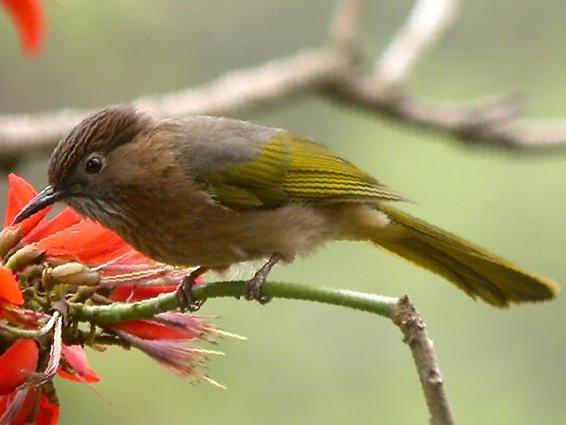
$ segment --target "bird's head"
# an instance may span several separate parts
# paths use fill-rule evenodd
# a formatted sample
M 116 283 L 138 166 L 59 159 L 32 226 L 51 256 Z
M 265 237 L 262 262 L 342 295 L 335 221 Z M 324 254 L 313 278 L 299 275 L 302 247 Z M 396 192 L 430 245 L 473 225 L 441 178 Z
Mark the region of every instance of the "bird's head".
M 127 152 L 128 146 L 140 136 L 149 132 L 153 126 L 153 120 L 132 108 L 119 106 L 107 108 L 92 114 L 79 123 L 59 144 L 51 155 L 48 168 L 49 185 L 36 196 L 16 217 L 13 224 L 18 223 L 46 207 L 59 201 L 63 201 L 85 216 L 105 222 L 109 215 L 116 214 L 119 203 L 118 183 L 123 182 L 130 173 Z

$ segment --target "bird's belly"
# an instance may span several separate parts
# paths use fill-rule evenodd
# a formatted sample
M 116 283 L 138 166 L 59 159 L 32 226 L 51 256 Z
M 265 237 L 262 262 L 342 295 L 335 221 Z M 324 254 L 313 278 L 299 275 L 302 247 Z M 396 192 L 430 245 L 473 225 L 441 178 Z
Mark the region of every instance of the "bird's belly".
M 159 261 L 175 265 L 221 267 L 240 262 L 268 257 L 275 253 L 279 254 L 287 261 L 291 261 L 295 255 L 308 253 L 324 242 L 336 236 L 329 224 L 328 217 L 311 207 L 300 205 L 289 205 L 271 210 L 233 211 L 198 222 L 170 223 L 162 225 L 169 227 L 169 231 L 156 232 L 156 237 L 153 242 L 139 248 L 142 252 Z

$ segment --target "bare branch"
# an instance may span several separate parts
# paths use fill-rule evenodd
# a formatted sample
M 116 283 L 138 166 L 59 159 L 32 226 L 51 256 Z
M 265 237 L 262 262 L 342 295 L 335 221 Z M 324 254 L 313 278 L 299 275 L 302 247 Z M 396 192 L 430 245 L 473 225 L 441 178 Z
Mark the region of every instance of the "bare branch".
M 159 116 L 180 116 L 192 114 L 219 115 L 228 115 L 241 114 L 247 110 L 282 102 L 294 95 L 311 92 L 320 85 L 330 81 L 341 74 L 346 65 L 341 56 L 329 50 L 303 52 L 293 57 L 271 62 L 252 69 L 232 72 L 202 87 L 166 94 L 139 98 L 131 102 L 134 106 Z M 10 115 L 0 116 L 0 166 L 10 167 L 13 162 L 38 151 L 52 149 L 57 141 L 90 112 L 86 110 L 66 109 L 61 111 L 42 114 Z
M 469 139 L 470 143 L 485 144 L 506 147 L 512 149 L 543 149 L 547 150 L 555 148 L 564 148 L 566 145 L 566 122 L 562 121 L 544 121 L 522 120 L 514 120 L 492 128 L 487 128 L 482 130 L 482 135 L 476 139 Z
M 430 425 L 455 425 L 455 420 L 447 399 L 442 375 L 438 363 L 433 343 L 427 335 L 424 323 L 408 297 L 403 295 L 399 300 L 392 314 L 392 320 L 401 330 L 404 336 L 404 341 L 409 345 L 425 397 L 430 414 Z
M 143 110 L 151 112 L 159 116 L 180 116 L 194 114 L 219 115 L 230 115 L 275 104 L 297 94 L 308 92 L 325 83 L 334 80 L 347 66 L 346 62 L 339 56 L 330 51 L 307 51 L 290 58 L 274 61 L 252 69 L 232 72 L 207 85 L 197 88 L 160 96 L 136 99 L 133 104 Z
M 375 72 L 376 79 L 380 81 L 383 86 L 390 90 L 397 90 L 405 84 L 417 62 L 440 38 L 455 21 L 457 9 L 456 0 L 417 0 L 414 5 L 404 25 L 399 30 L 385 51 L 376 63 Z
M 502 130 L 509 122 L 514 122 L 520 111 L 518 98 L 514 96 L 505 96 L 473 101 L 463 105 L 438 103 L 408 95 L 398 94 L 392 97 L 390 91 L 381 89 L 380 82 L 363 76 L 348 76 L 339 81 L 324 87 L 321 92 L 334 100 L 371 113 L 376 113 L 403 123 L 430 130 L 442 132 L 467 141 L 479 143 L 492 143 L 495 138 L 495 143 L 512 147 L 512 140 L 504 142 L 496 137 L 512 136 Z M 566 125 L 564 135 L 566 135 Z
M 330 36 L 334 46 L 346 54 L 352 54 L 357 55 L 359 46 L 357 42 L 359 34 L 360 21 L 366 5 L 366 0 L 343 0 L 338 3 L 335 14 L 334 20 L 331 26 Z
M 359 21 L 363 13 L 364 0 L 343 0 L 338 4 L 332 26 L 329 47 L 301 52 L 294 56 L 277 60 L 252 68 L 232 72 L 206 85 L 161 95 L 141 97 L 130 103 L 157 116 L 182 116 L 190 114 L 237 115 L 253 110 L 277 105 L 297 96 L 321 95 L 355 108 L 391 118 L 402 123 L 445 133 L 471 144 L 482 144 L 514 149 L 546 149 L 566 146 L 566 123 L 539 123 L 520 120 L 517 100 L 506 96 L 462 105 L 447 105 L 421 99 L 399 90 L 417 61 L 430 46 L 440 38 L 455 16 L 455 0 L 417 0 L 405 26 L 399 32 L 380 60 L 375 74 L 365 74 L 357 69 Z M 57 112 L 15 115 L 0 115 L 0 167 L 7 171 L 29 154 L 52 149 L 57 141 L 90 111 L 78 109 L 66 109 Z

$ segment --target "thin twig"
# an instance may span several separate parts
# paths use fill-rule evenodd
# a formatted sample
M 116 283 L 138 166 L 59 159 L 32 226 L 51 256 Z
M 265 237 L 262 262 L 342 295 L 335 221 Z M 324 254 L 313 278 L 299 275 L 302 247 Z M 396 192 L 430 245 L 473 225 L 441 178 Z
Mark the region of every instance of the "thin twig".
M 409 14 L 407 19 L 376 63 L 374 73 L 376 78 L 386 90 L 396 90 L 402 87 L 407 81 L 416 64 L 425 54 L 455 22 L 457 13 L 457 0 L 417 0 Z
M 455 425 L 455 419 L 448 402 L 443 380 L 432 340 L 427 335 L 424 323 L 408 297 L 403 295 L 399 300 L 392 314 L 392 320 L 401 330 L 404 336 L 404 341 L 409 345 L 420 380 L 430 414 L 430 425 Z
M 359 47 L 358 42 L 359 37 L 360 21 L 364 12 L 367 0 L 345 0 L 338 3 L 333 21 L 330 28 L 330 36 L 332 43 L 338 50 L 342 50 L 347 55 L 357 56 Z

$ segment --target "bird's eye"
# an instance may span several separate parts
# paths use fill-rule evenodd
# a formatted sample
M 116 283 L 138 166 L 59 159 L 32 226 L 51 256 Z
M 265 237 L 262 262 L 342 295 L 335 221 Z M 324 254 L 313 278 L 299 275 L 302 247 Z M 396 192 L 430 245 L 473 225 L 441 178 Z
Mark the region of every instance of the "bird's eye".
M 96 174 L 103 170 L 104 163 L 102 158 L 98 156 L 91 156 L 86 162 L 85 167 L 85 171 L 90 174 Z

